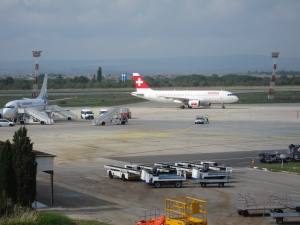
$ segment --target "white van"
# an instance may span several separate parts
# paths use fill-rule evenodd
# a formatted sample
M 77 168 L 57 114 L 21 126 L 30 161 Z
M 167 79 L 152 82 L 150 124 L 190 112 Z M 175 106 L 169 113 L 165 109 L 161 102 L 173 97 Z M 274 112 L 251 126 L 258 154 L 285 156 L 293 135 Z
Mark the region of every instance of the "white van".
M 91 109 L 82 109 L 81 112 L 81 119 L 92 120 L 94 119 L 94 114 Z

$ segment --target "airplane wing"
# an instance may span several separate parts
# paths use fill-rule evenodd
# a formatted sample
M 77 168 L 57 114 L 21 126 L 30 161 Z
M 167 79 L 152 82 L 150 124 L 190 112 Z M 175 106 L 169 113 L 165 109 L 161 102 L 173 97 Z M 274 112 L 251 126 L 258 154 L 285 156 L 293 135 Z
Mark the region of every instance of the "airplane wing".
M 59 99 L 48 100 L 48 102 L 55 102 L 59 101 L 68 100 L 72 99 L 72 97 L 68 97 Z
M 183 103 L 189 100 L 187 98 L 173 97 L 167 96 L 163 96 L 157 95 L 158 98 L 162 99 L 173 100 L 174 102 Z

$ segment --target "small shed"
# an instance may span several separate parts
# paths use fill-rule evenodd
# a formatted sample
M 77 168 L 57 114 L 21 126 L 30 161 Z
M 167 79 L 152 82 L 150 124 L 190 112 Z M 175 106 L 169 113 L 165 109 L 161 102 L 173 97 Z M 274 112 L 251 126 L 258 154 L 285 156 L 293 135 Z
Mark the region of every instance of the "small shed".
M 37 164 L 37 175 L 42 172 L 46 173 L 50 175 L 51 189 L 51 206 L 53 206 L 54 202 L 54 193 L 53 186 L 54 168 L 54 158 L 56 157 L 55 155 L 44 152 L 33 150 L 33 152 L 35 156 L 35 160 Z

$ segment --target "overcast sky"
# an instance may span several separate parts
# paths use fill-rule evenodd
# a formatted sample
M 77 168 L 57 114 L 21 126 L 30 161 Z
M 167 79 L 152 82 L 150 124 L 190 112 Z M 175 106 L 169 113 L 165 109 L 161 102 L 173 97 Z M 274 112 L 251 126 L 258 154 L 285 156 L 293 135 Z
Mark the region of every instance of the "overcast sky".
M 287 57 L 298 57 L 300 50 L 300 0 L 294 0 L 140 0 L 19 0 L 0 0 L 0 60 L 18 60 L 31 59 L 31 49 L 43 49 L 43 59 L 112 59 L 135 58 L 148 58 L 178 56 L 219 56 L 237 54 L 250 54 L 269 55 L 271 51 L 277 50 Z

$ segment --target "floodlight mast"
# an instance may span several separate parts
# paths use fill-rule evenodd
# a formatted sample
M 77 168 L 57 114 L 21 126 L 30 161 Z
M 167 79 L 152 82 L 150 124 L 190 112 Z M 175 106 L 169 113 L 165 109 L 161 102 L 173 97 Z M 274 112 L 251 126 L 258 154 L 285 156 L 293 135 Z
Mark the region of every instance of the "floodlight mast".
M 279 56 L 279 52 L 272 52 L 271 56 L 272 56 L 273 63 L 272 74 L 269 86 L 268 96 L 268 100 L 273 100 L 274 98 L 274 88 L 276 80 L 277 61 L 277 60 Z
M 39 64 L 38 60 L 41 55 L 42 50 L 33 50 L 32 53 L 35 63 L 35 67 L 34 80 L 33 85 L 32 98 L 36 98 L 38 95 L 38 84 L 39 68 Z

